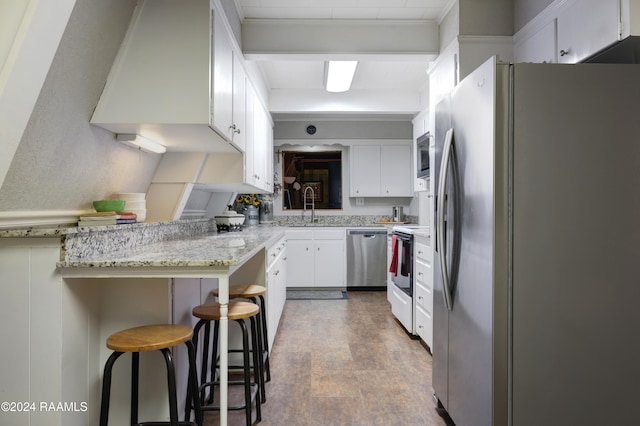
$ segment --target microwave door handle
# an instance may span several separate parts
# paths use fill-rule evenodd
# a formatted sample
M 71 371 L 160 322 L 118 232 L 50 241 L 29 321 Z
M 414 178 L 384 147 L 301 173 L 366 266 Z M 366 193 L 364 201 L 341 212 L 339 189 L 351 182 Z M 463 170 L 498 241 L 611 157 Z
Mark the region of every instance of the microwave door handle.
M 452 128 L 447 131 L 443 150 L 443 154 L 441 162 L 438 191 L 438 214 L 436 226 L 436 230 L 438 237 L 436 238 L 443 281 L 443 289 L 445 304 L 448 310 L 452 311 L 452 296 L 450 286 L 450 279 L 447 264 L 446 250 L 447 244 L 445 232 L 445 209 L 446 203 L 445 196 L 447 183 L 448 171 L 451 156 L 453 141 L 453 130 Z

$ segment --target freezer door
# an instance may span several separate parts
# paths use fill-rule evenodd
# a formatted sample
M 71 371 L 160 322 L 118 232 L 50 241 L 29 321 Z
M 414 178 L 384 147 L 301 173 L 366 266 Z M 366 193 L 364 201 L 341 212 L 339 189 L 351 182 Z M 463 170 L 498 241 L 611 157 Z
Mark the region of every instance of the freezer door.
M 640 312 L 638 308 L 640 243 L 640 121 L 638 117 L 638 103 L 640 99 L 640 65 L 591 64 L 569 65 L 515 64 L 514 130 L 513 365 L 513 424 L 518 426 L 551 425 L 624 425 L 638 423 L 638 384 L 640 380 Z
M 432 231 L 432 238 L 434 250 L 434 293 L 433 308 L 434 312 L 433 329 L 433 344 L 432 348 L 433 360 L 432 380 L 435 395 L 444 408 L 448 408 L 448 356 L 449 312 L 445 302 L 444 289 L 441 266 L 440 267 L 438 246 L 440 235 L 439 228 L 435 227 Z M 442 155 L 446 134 L 451 128 L 451 112 L 450 108 L 451 98 L 447 96 L 437 104 L 435 113 L 434 156 L 434 168 L 431 177 L 433 183 L 434 209 L 432 213 L 435 222 L 439 212 L 439 202 L 437 192 L 441 167 Z

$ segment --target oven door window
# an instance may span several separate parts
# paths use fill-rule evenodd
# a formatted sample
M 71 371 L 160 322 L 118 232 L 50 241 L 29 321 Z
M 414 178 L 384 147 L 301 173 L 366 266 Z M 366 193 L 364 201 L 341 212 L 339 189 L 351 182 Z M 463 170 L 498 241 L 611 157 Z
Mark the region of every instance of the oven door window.
M 398 264 L 397 275 L 393 276 L 393 281 L 397 287 L 412 297 L 412 243 L 410 239 L 398 238 Z

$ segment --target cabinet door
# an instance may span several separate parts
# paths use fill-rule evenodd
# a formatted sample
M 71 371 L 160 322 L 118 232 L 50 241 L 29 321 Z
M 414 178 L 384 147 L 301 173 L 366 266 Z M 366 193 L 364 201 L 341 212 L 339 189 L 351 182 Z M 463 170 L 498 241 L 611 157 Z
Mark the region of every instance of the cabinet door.
M 381 196 L 413 196 L 412 185 L 412 174 L 411 147 L 402 145 L 382 145 L 381 150 Z
M 433 343 L 433 321 L 432 314 L 418 306 L 416 309 L 416 319 L 415 317 L 416 326 L 415 331 L 418 336 L 431 348 Z
M 519 43 L 515 48 L 515 58 L 516 62 L 549 63 L 557 63 L 556 48 L 556 20 L 553 19 L 538 30 L 535 34 Z
M 268 192 L 273 192 L 274 178 L 274 170 L 273 165 L 274 161 L 273 146 L 273 129 L 271 123 L 271 119 L 268 110 L 262 108 L 263 118 L 263 133 L 265 137 L 264 146 L 264 156 L 263 160 L 264 174 L 264 189 Z
M 255 114 L 255 98 L 256 96 L 252 85 L 248 84 L 246 88 L 246 102 L 245 106 L 247 118 L 246 126 L 246 137 L 245 142 L 246 148 L 244 154 L 244 165 L 245 181 L 247 184 L 255 186 L 256 182 L 255 176 L 256 176 L 255 168 L 256 156 L 256 138 L 257 132 L 254 118 Z
M 283 252 L 268 271 L 267 276 L 267 292 L 266 296 L 267 304 L 266 312 L 267 312 L 268 335 L 269 347 L 273 347 L 273 344 L 284 305 L 286 297 L 286 284 L 285 263 L 286 257 Z
M 316 268 L 315 279 L 315 285 L 318 287 L 344 287 L 345 259 L 345 255 L 344 240 L 315 240 L 315 264 Z
M 567 7 L 557 18 L 557 35 L 558 63 L 577 63 L 618 40 L 618 27 L 619 19 L 618 4 L 619 0 L 580 0 Z
M 350 194 L 352 197 L 373 196 L 380 196 L 381 172 L 380 168 L 381 162 L 381 156 L 380 145 L 375 145 L 369 146 L 364 145 L 360 146 L 353 146 L 350 150 Z
M 266 190 L 267 188 L 267 178 L 266 174 L 267 164 L 267 145 L 268 141 L 267 134 L 267 123 L 268 123 L 265 110 L 256 93 L 254 95 L 253 117 L 254 125 L 254 148 L 255 152 L 254 157 L 254 174 L 255 184 L 258 188 Z
M 247 131 L 246 125 L 247 121 L 246 104 L 246 94 L 247 80 L 245 72 L 238 55 L 233 54 L 233 70 L 232 93 L 232 123 L 230 131 L 230 135 L 235 146 L 242 151 L 245 151 Z
M 220 134 L 230 140 L 232 139 L 233 111 L 233 51 L 231 41 L 227 32 L 217 12 L 213 11 L 214 16 L 213 23 L 213 62 L 212 85 L 212 125 Z
M 315 270 L 315 259 L 312 240 L 288 240 L 286 249 L 287 253 L 287 287 L 313 287 L 315 282 L 314 278 Z

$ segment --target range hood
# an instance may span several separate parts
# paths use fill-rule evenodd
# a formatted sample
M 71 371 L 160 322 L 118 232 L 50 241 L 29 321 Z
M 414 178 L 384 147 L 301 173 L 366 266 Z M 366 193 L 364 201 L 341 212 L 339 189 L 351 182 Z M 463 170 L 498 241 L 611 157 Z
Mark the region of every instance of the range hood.
M 212 72 L 213 65 L 212 28 L 213 11 L 208 0 L 194 0 L 179 2 L 168 0 L 140 0 L 135 10 L 123 43 L 115 59 L 103 91 L 90 122 L 114 133 L 139 134 L 164 145 L 169 151 L 196 152 L 227 152 L 232 153 L 240 151 L 233 143 L 220 135 L 213 129 Z
M 600 51 L 586 59 L 582 62 L 591 63 L 607 63 L 630 64 L 636 64 L 640 63 L 640 36 L 630 36 L 613 44 Z

